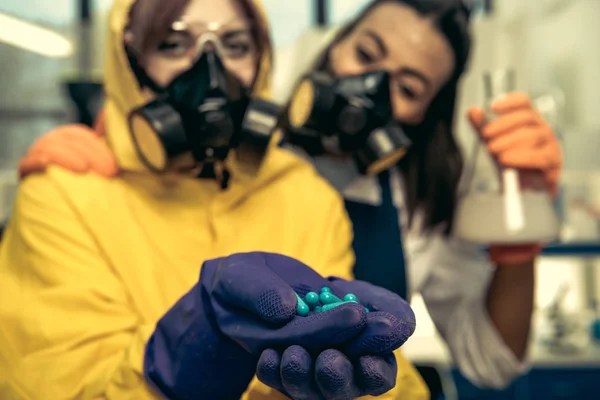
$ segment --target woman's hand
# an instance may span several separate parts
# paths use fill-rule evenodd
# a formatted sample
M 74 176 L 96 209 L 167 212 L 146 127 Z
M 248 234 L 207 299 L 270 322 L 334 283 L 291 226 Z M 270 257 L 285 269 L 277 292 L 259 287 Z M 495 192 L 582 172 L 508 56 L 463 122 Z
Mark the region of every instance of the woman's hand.
M 415 327 L 415 317 L 410 305 L 394 293 L 364 282 L 322 277 L 309 267 L 297 260 L 278 254 L 255 252 L 230 255 L 217 263 L 206 262 L 203 267 L 200 279 L 214 309 L 214 315 L 221 331 L 241 345 L 248 351 L 258 356 L 267 348 L 283 350 L 293 345 L 299 345 L 314 353 L 334 348 L 343 349 L 344 354 L 354 358 L 366 355 L 391 353 L 399 347 L 413 334 Z M 323 286 L 329 287 L 333 294 L 341 298 L 350 293 L 356 295 L 361 305 L 354 303 L 344 304 L 321 313 L 312 312 L 304 317 L 296 315 L 297 302 L 295 292 L 302 297 L 309 291 L 319 292 Z M 334 331 L 326 332 L 332 326 L 336 327 Z M 365 313 L 366 306 L 371 312 Z
M 473 107 L 468 110 L 468 117 L 472 125 L 479 133 L 486 144 L 488 150 L 498 161 L 501 167 L 540 171 L 544 176 L 548 191 L 554 196 L 557 194 L 558 183 L 563 161 L 560 145 L 554 134 L 552 127 L 542 118 L 534 107 L 530 98 L 527 94 L 515 91 L 496 101 L 492 105 L 492 111 L 496 114 L 496 118 L 488 122 L 484 110 L 478 107 Z
M 546 188 L 551 196 L 556 196 L 558 191 L 558 184 L 563 161 L 560 145 L 554 134 L 552 127 L 542 118 L 534 107 L 530 98 L 527 94 L 515 91 L 492 103 L 491 109 L 496 116 L 492 121 L 488 121 L 484 109 L 477 107 L 473 107 L 468 110 L 468 117 L 472 125 L 480 135 L 486 144 L 488 150 L 502 167 L 518 169 L 522 171 L 537 171 L 542 174 Z M 538 243 L 513 246 L 503 246 L 495 245 L 490 248 L 490 258 L 499 265 L 512 265 L 530 261 L 542 250 Z
M 328 371 L 330 378 L 320 381 L 358 389 L 363 393 L 376 393 L 388 391 L 395 381 L 395 374 L 389 379 L 396 365 L 389 360 L 391 353 L 402 345 L 414 331 L 414 314 L 409 305 L 398 296 L 376 286 L 333 278 L 327 280 L 301 262 L 279 254 L 253 252 L 237 254 L 205 262 L 201 268 L 200 281 L 161 318 L 146 347 L 145 360 L 145 372 L 148 382 L 168 398 L 212 398 L 239 398 L 258 369 L 264 371 L 265 362 L 260 363 L 259 359 L 274 353 L 265 351 L 270 349 L 281 355 L 291 348 L 301 348 L 310 355 L 323 355 L 316 358 L 315 365 L 332 366 Z M 361 304 L 349 302 L 322 312 L 312 312 L 305 316 L 297 315 L 298 297 L 312 291 L 318 291 L 326 285 L 334 295 L 356 294 Z M 371 374 L 372 380 L 364 384 L 346 372 L 350 361 L 355 360 L 356 368 L 364 368 L 364 374 Z M 276 390 L 282 388 L 280 384 L 265 379 L 267 384 L 271 383 Z
M 98 117 L 94 130 L 84 125 L 78 124 L 66 125 L 55 129 L 45 134 L 35 141 L 19 164 L 19 171 L 21 179 L 32 173 L 44 172 L 50 165 L 56 165 L 76 173 L 82 173 L 93 172 L 106 177 L 116 176 L 119 172 L 118 164 L 111 150 L 102 138 L 104 134 L 104 118 L 102 112 Z
M 356 296 L 361 305 L 369 309 L 366 326 L 360 334 L 342 346 L 314 352 L 300 346 L 291 346 L 282 350 L 268 349 L 263 352 L 257 366 L 257 377 L 265 384 L 276 389 L 295 400 L 308 399 L 324 399 L 337 398 L 352 399 L 364 396 L 379 396 L 392 389 L 396 385 L 397 365 L 393 351 L 406 341 L 414 331 L 415 325 L 414 315 L 406 302 L 397 295 L 387 290 L 362 281 L 348 281 L 336 278 L 328 278 L 327 285 L 335 296 L 341 298 L 350 293 Z

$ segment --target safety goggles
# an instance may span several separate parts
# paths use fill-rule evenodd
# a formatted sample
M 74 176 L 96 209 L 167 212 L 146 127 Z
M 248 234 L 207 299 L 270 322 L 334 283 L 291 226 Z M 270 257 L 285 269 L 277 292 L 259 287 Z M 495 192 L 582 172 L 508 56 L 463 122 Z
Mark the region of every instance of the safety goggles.
M 203 23 L 199 22 L 190 22 L 184 17 L 173 23 L 167 37 L 158 46 L 157 50 L 160 55 L 168 58 L 177 59 L 187 58 L 193 61 L 199 59 L 206 50 L 215 50 L 224 61 L 237 62 L 254 62 L 256 58 L 257 48 L 252 32 L 252 28 L 246 21 L 237 19 L 222 23 L 218 22 Z

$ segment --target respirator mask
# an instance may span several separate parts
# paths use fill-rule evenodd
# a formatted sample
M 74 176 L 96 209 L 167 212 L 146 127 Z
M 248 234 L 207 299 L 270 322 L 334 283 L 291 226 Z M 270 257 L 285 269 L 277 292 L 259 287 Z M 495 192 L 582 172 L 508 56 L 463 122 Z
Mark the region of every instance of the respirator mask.
M 355 76 L 333 77 L 328 73 L 319 71 L 311 73 L 298 85 L 288 110 L 286 132 L 286 140 L 292 144 L 301 147 L 310 155 L 332 154 L 341 156 L 352 155 L 360 172 L 364 174 L 377 174 L 393 166 L 404 156 L 412 143 L 400 125 L 393 120 L 390 93 L 390 75 L 385 71 L 377 71 Z
M 258 167 L 266 151 L 276 126 L 279 110 L 273 104 L 251 96 L 250 89 L 246 88 L 225 66 L 223 61 L 230 55 L 221 40 L 216 27 L 197 37 L 191 49 L 193 64 L 189 69 L 174 78 L 167 87 L 158 87 L 139 67 L 134 69 L 141 84 L 150 88 L 157 94 L 156 99 L 132 111 L 129 117 L 129 121 L 135 147 L 141 159 L 148 168 L 156 172 L 162 172 L 168 168 L 170 160 L 180 155 L 191 152 L 195 161 L 203 167 L 214 169 L 217 164 L 222 169 L 231 149 L 236 148 L 239 158 Z M 187 25 L 179 20 L 172 26 L 172 31 L 187 31 Z M 135 60 L 130 59 L 135 66 Z

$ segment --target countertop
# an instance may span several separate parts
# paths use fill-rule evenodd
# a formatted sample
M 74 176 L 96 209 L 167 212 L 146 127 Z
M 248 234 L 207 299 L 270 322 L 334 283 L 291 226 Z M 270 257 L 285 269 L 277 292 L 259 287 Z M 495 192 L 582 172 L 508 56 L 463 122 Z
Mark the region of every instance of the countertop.
M 537 343 L 532 344 L 531 352 L 531 357 L 532 367 L 543 368 L 552 368 L 589 367 L 600 368 L 600 345 L 591 345 L 585 350 L 578 354 L 562 355 L 550 353 L 546 347 Z M 415 335 L 407 341 L 403 348 L 405 356 L 413 362 L 418 364 L 451 365 L 451 357 L 445 345 L 439 335 L 431 336 Z

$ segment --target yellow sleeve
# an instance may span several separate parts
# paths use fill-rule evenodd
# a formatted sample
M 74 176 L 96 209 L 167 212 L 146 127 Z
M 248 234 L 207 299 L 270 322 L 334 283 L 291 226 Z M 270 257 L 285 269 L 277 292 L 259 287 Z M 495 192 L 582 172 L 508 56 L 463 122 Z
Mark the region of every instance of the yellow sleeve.
M 401 349 L 399 349 L 394 352 L 398 367 L 396 382 L 396 386 L 386 393 L 376 398 L 380 400 L 430 400 L 430 393 L 420 374 L 412 364 L 402 353 Z M 364 399 L 374 399 L 375 397 L 369 396 Z
M 348 280 L 354 279 L 353 271 L 355 260 L 354 252 L 352 248 L 353 236 L 352 226 L 348 215 L 345 208 L 343 199 L 336 190 L 333 196 L 329 207 L 324 208 L 327 212 L 324 216 L 322 223 L 324 229 L 324 233 L 322 242 L 322 251 L 320 259 L 322 264 L 314 268 L 324 277 L 334 276 Z
M 50 174 L 31 175 L 23 181 L 18 191 L 15 207 L 0 250 L 0 399 L 154 399 L 160 397 L 144 382 L 142 365 L 144 347 L 155 326 L 140 324 L 139 319 L 128 304 L 127 296 L 116 274 L 104 257 L 84 223 L 70 203 L 68 196 Z

